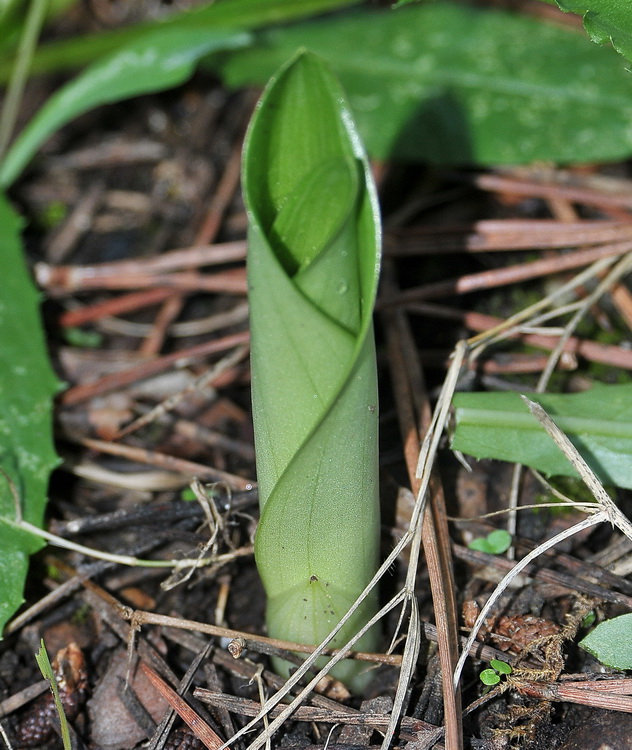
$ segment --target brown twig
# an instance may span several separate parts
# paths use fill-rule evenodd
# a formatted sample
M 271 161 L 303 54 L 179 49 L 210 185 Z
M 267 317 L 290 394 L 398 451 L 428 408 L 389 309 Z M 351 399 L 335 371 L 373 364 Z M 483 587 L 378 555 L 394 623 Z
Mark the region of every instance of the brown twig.
M 506 219 L 502 220 L 481 220 L 470 225 L 410 228 L 403 230 L 391 230 L 385 237 L 385 254 L 391 257 L 406 257 L 420 255 L 434 255 L 461 252 L 471 253 L 534 249 L 551 249 L 629 241 L 632 237 L 632 223 L 604 220 L 587 220 L 562 223 L 558 220 L 522 219 Z
M 116 390 L 135 382 L 163 372 L 177 365 L 184 366 L 191 362 L 203 357 L 224 351 L 248 343 L 249 339 L 249 332 L 242 332 L 216 339 L 170 354 L 159 357 L 127 370 L 107 375 L 92 383 L 73 386 L 62 394 L 60 401 L 63 405 L 75 405 L 96 396 Z
M 169 704 L 178 714 L 192 731 L 204 744 L 210 750 L 216 750 L 222 746 L 223 742 L 209 725 L 155 672 L 147 665 L 141 662 L 140 668 L 160 694 L 164 697 Z
M 596 708 L 632 713 L 632 680 L 626 679 L 617 680 L 565 682 L 541 682 L 526 680 L 511 675 L 507 678 L 511 686 L 520 694 L 546 701 L 573 703 Z
M 54 234 L 47 243 L 46 256 L 51 263 L 60 263 L 69 253 L 83 234 L 89 230 L 94 214 L 98 209 L 106 189 L 102 182 L 98 181 L 93 183 L 58 230 Z
M 251 489 L 255 486 L 254 482 L 232 474 L 186 460 L 154 451 L 122 444 L 84 438 L 78 441 L 82 446 L 99 452 L 122 457 L 131 461 L 156 466 L 194 478 L 198 478 L 202 481 L 217 482 L 225 482 L 229 487 L 241 491 Z
M 368 726 L 378 730 L 385 729 L 390 718 L 388 715 L 362 713 L 356 710 L 346 710 L 342 705 L 335 711 L 329 707 L 299 706 L 293 714 L 293 719 L 300 721 L 347 724 L 359 726 Z M 231 712 L 244 716 L 257 716 L 261 710 L 261 705 L 255 701 L 209 690 L 202 688 L 196 688 L 193 695 L 201 701 L 210 705 L 225 707 Z M 409 732 L 416 732 L 431 726 L 425 722 L 409 717 L 402 717 L 401 728 Z M 275 707 L 269 711 L 272 718 L 278 716 L 283 707 Z
M 213 292 L 242 295 L 247 293 L 245 268 L 238 268 L 211 274 L 203 274 L 192 272 L 183 272 L 154 275 L 142 272 L 128 275 L 102 275 L 90 276 L 83 272 L 65 280 L 69 286 L 55 286 L 50 279 L 56 276 L 56 271 L 62 268 L 55 269 L 49 274 L 50 268 L 44 270 L 41 263 L 38 274 L 40 285 L 46 288 L 50 296 L 62 296 L 79 291 L 86 291 L 98 289 L 115 290 L 164 287 L 182 291 Z
M 620 242 L 567 253 L 559 254 L 554 257 L 461 276 L 446 280 L 426 284 L 383 296 L 378 302 L 377 309 L 423 300 L 434 299 L 474 292 L 534 279 L 551 274 L 586 266 L 600 259 L 622 255 L 632 250 L 632 241 L 628 240 Z
M 239 184 L 241 161 L 241 137 L 234 147 L 216 191 L 212 199 L 204 222 L 195 239 L 195 245 L 208 244 L 214 240 L 219 230 L 223 216 Z M 151 334 L 144 341 L 140 351 L 145 354 L 153 354 L 159 351 L 165 339 L 169 325 L 178 317 L 184 304 L 184 298 L 181 294 L 167 299 L 155 319 Z
M 246 241 L 237 241 L 222 244 L 194 246 L 163 253 L 152 258 L 122 261 L 81 266 L 53 266 L 43 263 L 35 264 L 35 276 L 39 285 L 57 293 L 63 293 L 98 287 L 97 280 L 119 279 L 123 277 L 156 277 L 180 269 L 206 267 L 241 261 L 246 257 Z
M 60 326 L 67 327 L 80 326 L 100 319 L 107 316 L 113 316 L 134 311 L 160 303 L 176 293 L 173 288 L 156 288 L 122 295 L 116 298 L 88 305 L 67 311 L 61 314 L 58 320 Z
M 135 610 L 132 616 L 132 622 L 135 627 L 140 627 L 146 624 L 154 624 L 194 631 L 224 638 L 243 639 L 245 649 L 258 650 L 258 643 L 286 651 L 310 654 L 314 652 L 315 647 L 243 632 L 219 626 L 159 614 L 140 610 Z M 348 657 L 361 661 L 398 666 L 401 662 L 401 657 L 397 655 L 360 652 L 350 652 Z M 337 649 L 329 649 L 322 652 L 331 656 L 338 653 Z
M 608 191 L 580 184 L 571 184 L 560 182 L 567 176 L 561 170 L 558 174 L 558 182 L 553 182 L 552 173 L 545 174 L 541 180 L 534 175 L 503 175 L 490 173 L 474 175 L 473 182 L 479 189 L 524 197 L 549 198 L 563 197 L 572 202 L 587 205 L 608 208 L 623 208 L 629 211 L 632 210 L 632 193 L 629 189 Z M 601 185 L 605 184 L 602 179 Z

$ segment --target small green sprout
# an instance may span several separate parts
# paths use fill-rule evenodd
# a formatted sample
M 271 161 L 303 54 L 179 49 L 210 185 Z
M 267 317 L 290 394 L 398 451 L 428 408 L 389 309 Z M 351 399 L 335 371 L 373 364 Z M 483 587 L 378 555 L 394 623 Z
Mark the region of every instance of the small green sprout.
M 597 615 L 596 615 L 595 611 L 591 611 L 585 615 L 582 619 L 581 624 L 581 628 L 586 629 L 591 627 L 595 623 Z
M 479 678 L 486 686 L 491 687 L 498 684 L 501 680 L 501 675 L 508 675 L 512 673 L 512 667 L 507 663 L 503 661 L 495 659 L 490 660 L 490 668 L 484 670 L 480 673 Z
M 512 540 L 511 534 L 505 530 L 498 529 L 491 532 L 485 537 L 480 537 L 471 541 L 468 546 L 470 549 L 496 555 L 504 553 L 511 546 Z
M 62 742 L 64 750 L 72 750 L 72 744 L 67 720 L 61 700 L 56 676 L 49 659 L 43 638 L 40 642 L 40 648 L 35 657 L 38 665 L 43 676 L 49 683 L 55 705 L 60 721 Z

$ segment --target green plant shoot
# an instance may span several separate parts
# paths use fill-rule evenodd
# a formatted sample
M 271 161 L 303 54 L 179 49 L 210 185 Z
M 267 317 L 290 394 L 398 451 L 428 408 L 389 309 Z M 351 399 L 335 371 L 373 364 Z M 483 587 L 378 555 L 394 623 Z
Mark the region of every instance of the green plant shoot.
M 249 219 L 248 279 L 251 314 L 252 398 L 261 517 L 255 543 L 256 562 L 268 597 L 267 622 L 271 637 L 313 645 L 320 643 L 352 606 L 374 574 L 378 563 L 379 515 L 377 468 L 377 384 L 372 318 L 379 271 L 380 226 L 376 197 L 369 167 L 339 84 L 319 57 L 302 51 L 269 82 L 251 123 L 244 151 L 243 180 Z M 377 610 L 374 594 L 364 601 L 331 645 L 340 646 L 361 628 Z M 333 674 L 357 688 L 362 684 L 360 663 L 348 660 L 338 665 Z M 361 650 L 374 650 L 377 636 L 374 627 L 355 646 Z
M 48 654 L 43 639 L 40 639 L 40 650 L 35 654 L 36 661 L 44 678 L 49 682 L 50 688 L 53 696 L 54 704 L 58 714 L 60 722 L 62 741 L 64 750 L 71 750 L 72 746 L 68 723 L 60 696 L 56 675 L 50 662 Z

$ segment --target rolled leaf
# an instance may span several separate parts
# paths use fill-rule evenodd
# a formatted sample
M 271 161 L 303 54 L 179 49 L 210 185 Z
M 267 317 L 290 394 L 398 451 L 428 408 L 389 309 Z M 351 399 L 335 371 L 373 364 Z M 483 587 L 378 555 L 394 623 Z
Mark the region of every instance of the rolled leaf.
M 349 609 L 377 570 L 379 517 L 377 470 L 377 384 L 372 319 L 379 269 L 380 228 L 376 197 L 368 165 L 339 84 L 319 58 L 303 51 L 270 81 L 251 124 L 244 152 L 243 183 L 249 218 L 248 270 L 252 347 L 252 398 L 261 516 L 255 544 L 256 561 L 268 597 L 267 626 L 272 637 L 308 644 L 319 644 Z M 364 601 L 332 645 L 341 645 L 365 623 L 376 609 L 375 596 Z M 346 661 L 333 672 L 339 678 L 359 684 L 357 663 Z M 374 650 L 377 634 L 370 630 L 356 648 Z

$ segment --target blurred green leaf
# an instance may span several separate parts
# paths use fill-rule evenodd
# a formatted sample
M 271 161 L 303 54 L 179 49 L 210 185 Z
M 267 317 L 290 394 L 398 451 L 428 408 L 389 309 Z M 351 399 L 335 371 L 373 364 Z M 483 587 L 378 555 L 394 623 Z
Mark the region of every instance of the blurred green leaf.
M 255 113 L 244 150 L 243 184 L 249 215 L 248 279 L 251 316 L 252 399 L 261 517 L 255 543 L 256 561 L 268 596 L 267 621 L 271 636 L 301 643 L 319 644 L 353 604 L 376 572 L 379 549 L 379 514 L 377 470 L 377 386 L 372 321 L 380 258 L 379 212 L 369 169 L 339 84 L 319 58 L 303 52 L 272 79 Z M 375 596 L 370 595 L 333 641 L 340 646 L 366 622 L 376 609 Z M 362 668 L 357 662 L 342 662 L 333 671 L 338 678 L 355 683 Z M 371 630 L 356 646 L 360 649 L 375 649 L 377 634 Z
M 29 4 L 23 0 L 0 0 L 0 57 L 7 54 L 15 48 L 22 30 L 25 14 Z M 73 5 L 77 4 L 79 0 L 48 0 L 46 14 L 47 21 L 53 20 L 66 11 Z
M 136 24 L 125 28 L 91 34 L 85 34 L 75 38 L 40 45 L 32 63 L 31 70 L 32 75 L 63 70 L 72 70 L 90 63 L 103 55 L 112 53 L 121 47 L 141 42 L 144 36 L 159 29 L 176 28 L 205 30 L 210 33 L 222 30 L 249 30 L 267 25 L 283 23 L 339 8 L 358 4 L 360 0 L 275 0 L 224 0 L 219 2 L 212 2 L 171 15 L 164 19 Z M 0 64 L 0 82 L 6 81 L 10 68 L 10 62 Z
M 143 39 L 108 56 L 92 65 L 76 78 L 56 92 L 37 113 L 16 139 L 0 166 L 0 186 L 6 187 L 14 181 L 49 135 L 77 116 L 102 104 L 118 101 L 137 95 L 173 87 L 186 80 L 192 73 L 199 58 L 212 50 L 232 48 L 246 44 L 250 39 L 245 33 L 221 31 L 212 33 L 205 29 L 165 28 L 146 35 Z
M 501 554 L 507 551 L 511 545 L 512 537 L 507 530 L 498 529 L 489 533 L 486 537 L 482 537 L 474 539 L 468 544 L 468 548 L 490 554 Z
M 576 472 L 517 393 L 457 393 L 452 400 L 455 410 L 455 427 L 452 439 L 452 448 L 479 458 L 491 458 L 525 464 L 549 475 L 577 476 Z M 542 405 L 558 426 L 569 438 L 602 481 L 627 488 L 632 488 L 632 384 L 614 386 L 596 385 L 588 391 L 576 394 L 529 394 L 529 398 Z
M 259 33 L 256 46 L 216 58 L 214 63 L 231 87 L 261 83 L 300 46 L 317 52 L 331 64 L 346 90 L 359 130 L 369 152 L 373 157 L 425 160 L 436 163 L 525 163 L 537 160 L 575 162 L 617 159 L 632 154 L 632 81 L 623 61 L 614 51 L 591 44 L 588 38 L 560 27 L 517 14 L 441 2 L 386 11 L 358 12 Z
M 558 5 L 564 12 L 572 12 L 583 16 L 584 26 L 591 39 L 598 44 L 612 43 L 613 47 L 630 61 L 632 61 L 632 4 L 627 0 L 557 0 Z
M 79 327 L 66 327 L 63 332 L 65 340 L 72 346 L 76 347 L 95 348 L 100 346 L 103 342 L 103 334 L 98 331 L 87 330 Z
M 14 486 L 21 504 L 21 516 L 33 525 L 41 526 L 43 522 L 49 474 L 57 463 L 52 441 L 52 398 L 60 386 L 48 361 L 39 311 L 38 295 L 25 265 L 20 237 L 21 222 L 4 197 L 0 196 L 0 353 L 0 631 L 22 602 L 29 555 L 41 548 L 42 540 L 14 526 L 18 516 L 10 482 Z
M 579 645 L 594 656 L 603 664 L 612 668 L 624 670 L 632 669 L 632 614 L 625 614 L 602 622 L 581 641 Z

